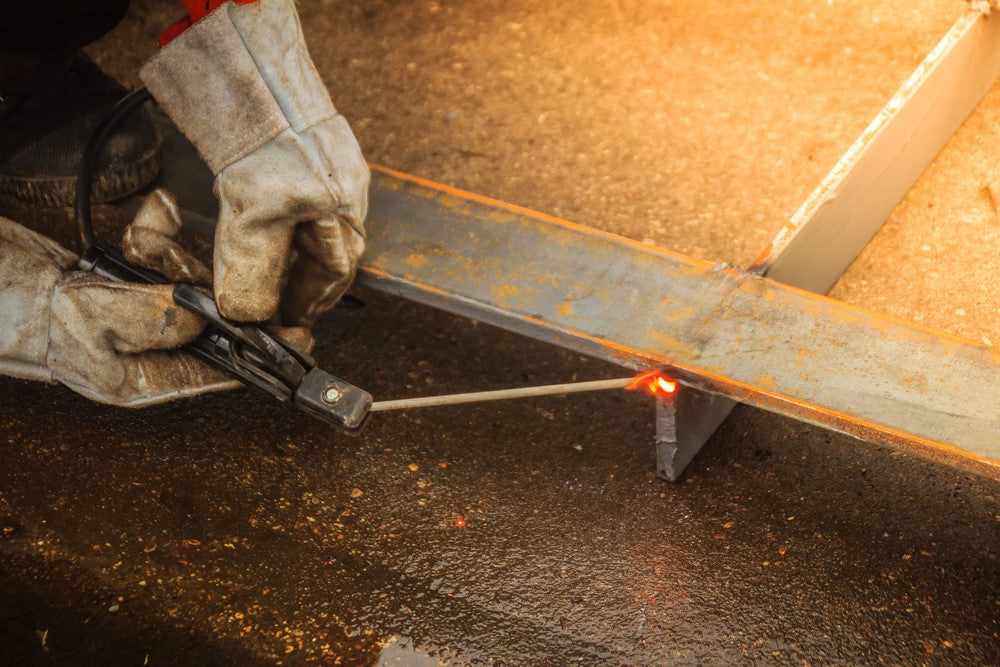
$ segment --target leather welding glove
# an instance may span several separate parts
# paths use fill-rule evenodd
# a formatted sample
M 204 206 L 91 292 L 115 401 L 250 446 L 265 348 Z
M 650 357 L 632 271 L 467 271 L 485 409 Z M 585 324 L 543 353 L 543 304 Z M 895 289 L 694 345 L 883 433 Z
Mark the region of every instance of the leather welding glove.
M 147 285 L 110 281 L 90 273 L 75 271 L 76 256 L 55 242 L 0 216 L 0 368 L 0 372 L 20 378 L 62 383 L 94 401 L 122 406 L 137 407 L 239 386 L 235 381 L 177 348 L 195 338 L 206 325 L 200 318 L 174 304 L 171 285 Z M 210 276 L 208 270 L 170 239 L 180 226 L 176 205 L 161 193 L 155 193 L 148 198 L 125 235 L 126 254 L 134 261 L 160 271 L 171 278 L 197 282 Z
M 259 0 L 250 4 L 225 3 L 184 31 L 144 65 L 139 76 L 181 131 L 191 140 L 215 175 L 214 190 L 220 202 L 214 252 L 214 288 L 221 314 L 238 321 L 280 321 L 285 324 L 310 326 L 321 312 L 333 306 L 350 284 L 363 248 L 369 171 L 346 120 L 338 114 L 308 54 L 293 0 Z

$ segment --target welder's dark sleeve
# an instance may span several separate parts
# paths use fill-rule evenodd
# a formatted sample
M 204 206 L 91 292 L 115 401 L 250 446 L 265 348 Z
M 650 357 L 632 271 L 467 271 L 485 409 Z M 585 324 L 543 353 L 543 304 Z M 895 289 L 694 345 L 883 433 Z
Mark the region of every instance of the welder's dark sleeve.
M 0 22 L 0 96 L 14 94 L 30 94 L 41 89 L 64 74 L 81 48 L 103 36 L 119 23 L 128 9 L 129 0 L 13 0 L 5 3 Z

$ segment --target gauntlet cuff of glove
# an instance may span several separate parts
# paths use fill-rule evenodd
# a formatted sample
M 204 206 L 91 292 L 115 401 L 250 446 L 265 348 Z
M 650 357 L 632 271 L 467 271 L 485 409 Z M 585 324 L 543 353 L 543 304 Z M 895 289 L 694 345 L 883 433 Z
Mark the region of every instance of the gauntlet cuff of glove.
M 195 146 L 214 174 L 233 162 L 250 153 L 290 126 L 258 70 L 251 55 L 231 20 L 228 3 L 194 25 L 152 57 L 140 70 L 140 75 L 152 94 Z
M 254 61 L 262 78 L 273 95 L 293 130 L 297 133 L 338 114 L 326 88 L 309 54 L 301 28 L 301 24 L 293 0 L 261 0 L 250 5 L 229 5 L 229 15 Z
M 261 0 L 249 5 L 225 4 L 195 24 L 149 60 L 140 71 L 140 76 L 154 96 L 191 140 L 214 173 L 253 151 L 288 127 L 297 133 L 338 114 L 308 53 L 293 2 L 289 0 Z

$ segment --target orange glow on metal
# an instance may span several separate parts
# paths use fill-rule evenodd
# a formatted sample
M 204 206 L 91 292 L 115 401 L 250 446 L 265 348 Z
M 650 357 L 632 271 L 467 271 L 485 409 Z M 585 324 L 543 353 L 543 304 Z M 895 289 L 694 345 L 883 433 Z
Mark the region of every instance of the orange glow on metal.
M 645 372 L 638 375 L 624 388 L 628 390 L 644 389 L 654 396 L 671 396 L 677 393 L 678 387 L 677 381 L 666 377 L 659 372 L 654 370 Z

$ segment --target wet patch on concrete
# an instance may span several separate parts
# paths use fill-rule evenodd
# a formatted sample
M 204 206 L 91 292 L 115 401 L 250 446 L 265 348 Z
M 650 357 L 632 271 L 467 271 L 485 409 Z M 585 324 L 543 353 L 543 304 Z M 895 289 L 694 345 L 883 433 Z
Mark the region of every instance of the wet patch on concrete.
M 30 618 L 32 633 L 8 620 L 8 640 L 27 652 L 50 625 L 66 636 L 97 642 L 94 656 L 149 646 L 150 660 L 191 662 L 165 648 L 181 636 L 199 663 L 322 662 L 338 658 L 369 664 L 402 637 L 407 647 L 446 662 L 630 662 L 769 659 L 788 661 L 993 662 L 998 655 L 1000 485 L 750 409 L 737 409 L 678 485 L 653 476 L 653 409 L 646 398 L 625 392 L 376 415 L 362 436 L 350 439 L 245 391 L 131 412 L 96 406 L 61 388 L 2 379 L 4 459 L 0 463 L 0 518 L 13 529 L 0 538 L 0 567 L 16 596 L 8 598 L 6 616 Z M 385 398 L 610 376 L 619 369 L 381 295 L 358 291 L 365 308 L 338 308 L 323 322 L 317 354 L 323 365 Z M 51 660 L 71 662 L 73 642 L 52 635 Z

